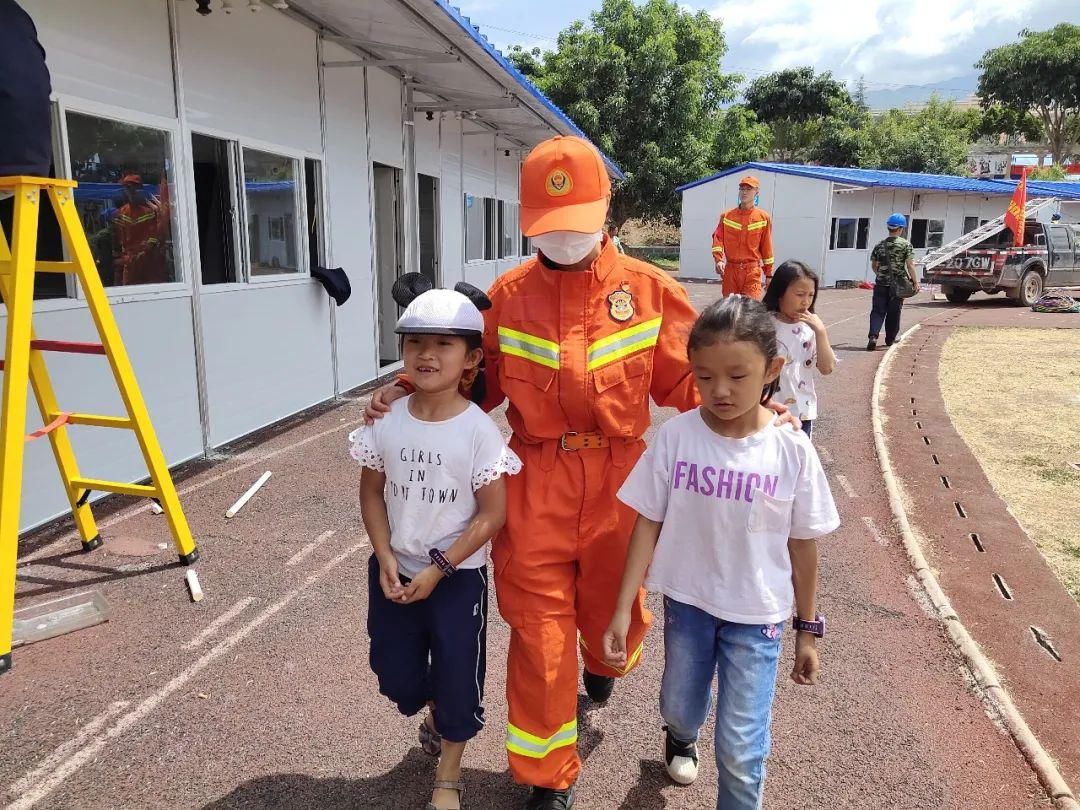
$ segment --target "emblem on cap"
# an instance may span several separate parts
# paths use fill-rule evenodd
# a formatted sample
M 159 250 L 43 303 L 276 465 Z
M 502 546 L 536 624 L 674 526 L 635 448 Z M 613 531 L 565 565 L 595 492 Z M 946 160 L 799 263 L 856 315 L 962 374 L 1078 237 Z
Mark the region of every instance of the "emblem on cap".
M 573 181 L 571 175 L 565 170 L 561 168 L 556 168 L 549 173 L 546 182 L 546 189 L 549 196 L 556 197 L 561 197 L 570 193 L 573 188 Z
M 630 285 L 625 282 L 618 289 L 609 295 L 607 299 L 609 303 L 609 313 L 613 320 L 621 323 L 630 320 L 635 314 L 635 310 L 633 302 L 633 296 L 630 290 Z

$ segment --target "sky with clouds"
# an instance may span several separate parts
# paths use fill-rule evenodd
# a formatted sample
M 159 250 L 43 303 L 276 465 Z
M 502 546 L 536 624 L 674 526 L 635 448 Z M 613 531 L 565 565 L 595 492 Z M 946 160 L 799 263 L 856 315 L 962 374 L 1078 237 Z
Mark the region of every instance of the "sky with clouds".
M 864 75 L 869 90 L 887 90 L 902 85 L 934 83 L 975 72 L 973 66 L 986 49 L 1015 40 L 1020 29 L 1042 30 L 1064 21 L 1080 24 L 1080 0 L 838 0 L 685 0 L 686 8 L 707 10 L 723 22 L 729 48 L 723 64 L 726 70 L 742 73 L 750 79 L 776 69 L 810 64 L 850 82 Z M 459 5 L 497 46 L 503 49 L 513 44 L 554 48 L 557 32 L 576 19 L 580 19 L 601 5 L 601 0 L 460 0 Z

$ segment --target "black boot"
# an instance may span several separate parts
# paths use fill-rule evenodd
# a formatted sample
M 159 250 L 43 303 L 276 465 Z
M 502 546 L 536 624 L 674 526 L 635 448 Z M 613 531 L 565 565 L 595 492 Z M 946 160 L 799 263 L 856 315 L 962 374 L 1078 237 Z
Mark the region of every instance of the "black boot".
M 615 679 L 611 677 L 596 675 L 583 669 L 583 683 L 587 694 L 593 702 L 602 704 L 609 699 L 613 691 Z
M 874 351 L 877 346 L 877 338 L 872 337 L 868 339 L 866 350 L 868 351 Z
M 525 804 L 525 810 L 571 810 L 574 805 L 574 787 L 572 786 L 566 789 L 560 790 L 549 788 L 533 787 Z

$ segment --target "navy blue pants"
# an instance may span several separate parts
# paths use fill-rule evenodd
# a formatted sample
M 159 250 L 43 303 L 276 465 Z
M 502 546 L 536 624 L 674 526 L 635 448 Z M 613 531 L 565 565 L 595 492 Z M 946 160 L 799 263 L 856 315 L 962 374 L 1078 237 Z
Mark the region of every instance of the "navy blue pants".
M 901 315 L 904 299 L 899 296 L 891 283 L 876 283 L 872 295 L 872 308 L 870 319 L 869 338 L 876 340 L 879 336 L 882 327 L 884 324 L 886 341 L 890 345 L 894 342 L 900 331 Z
M 369 606 L 367 624 L 370 641 L 370 665 L 378 680 L 380 693 L 395 703 L 402 714 L 412 717 L 430 701 L 435 703 L 435 728 L 442 737 L 451 742 L 464 742 L 475 736 L 484 725 L 483 694 L 486 672 L 486 644 L 488 589 L 486 569 L 460 569 L 450 577 L 441 580 L 426 600 L 404 605 L 387 600 L 379 583 L 379 563 L 373 554 L 368 563 Z M 402 576 L 403 585 L 411 581 Z
M 810 438 L 812 439 L 813 420 L 801 420 L 802 431 Z

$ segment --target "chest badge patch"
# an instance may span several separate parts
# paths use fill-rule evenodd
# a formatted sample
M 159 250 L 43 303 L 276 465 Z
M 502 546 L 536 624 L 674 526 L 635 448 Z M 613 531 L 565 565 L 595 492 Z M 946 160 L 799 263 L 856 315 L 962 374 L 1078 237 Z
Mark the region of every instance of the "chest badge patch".
M 632 293 L 630 291 L 630 285 L 624 282 L 619 288 L 607 297 L 609 304 L 609 313 L 613 320 L 622 323 L 630 320 L 635 314 L 635 310 Z

